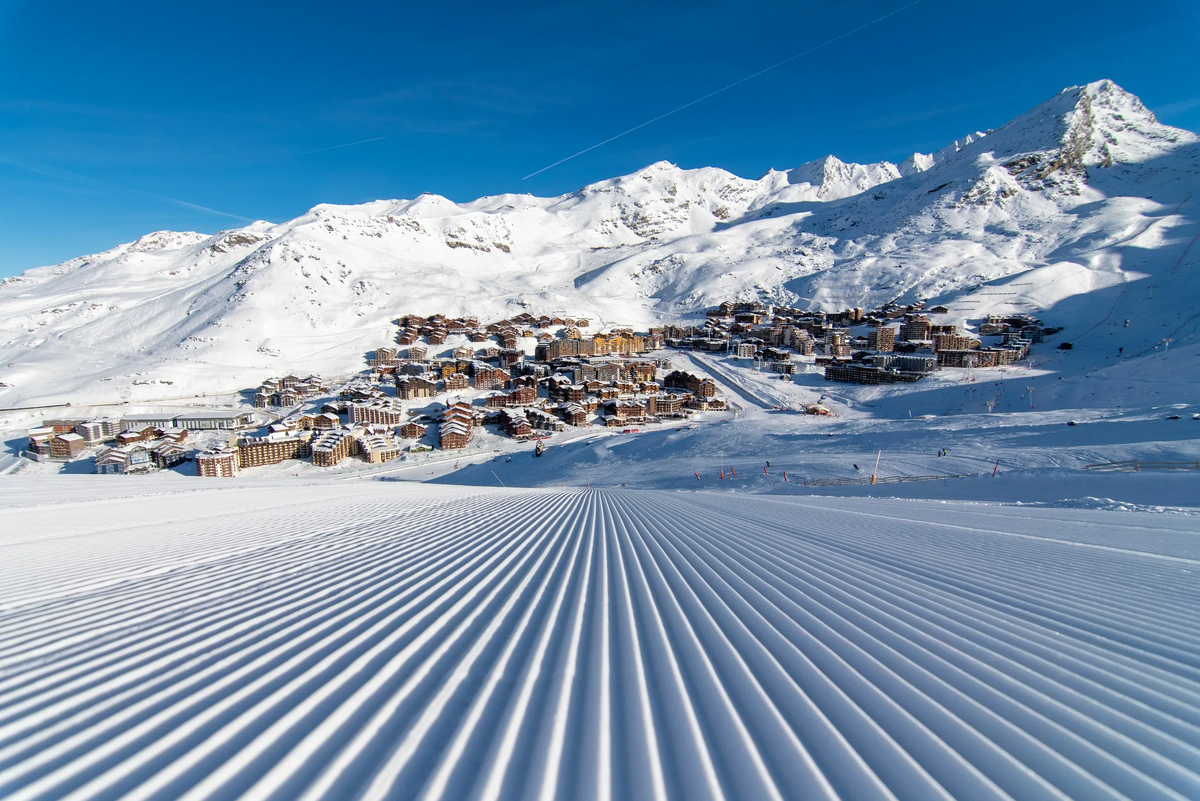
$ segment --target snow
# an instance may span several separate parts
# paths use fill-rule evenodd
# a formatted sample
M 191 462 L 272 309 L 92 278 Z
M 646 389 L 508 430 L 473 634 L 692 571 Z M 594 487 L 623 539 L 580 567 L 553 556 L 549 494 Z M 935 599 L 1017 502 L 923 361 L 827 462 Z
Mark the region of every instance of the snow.
M 1068 89 L 1009 124 L 895 164 L 849 165 L 831 156 L 751 181 L 714 168 L 684 170 L 665 162 L 552 199 L 509 194 L 459 204 L 438 196 L 314 208 L 297 219 L 210 234 L 160 231 L 109 251 L 29 272 L 0 285 L 0 724 L 0 796 L 7 798 L 796 798 L 1200 798 L 1200 504 L 1195 471 L 1095 472 L 1088 465 L 1135 460 L 1200 463 L 1198 221 L 1200 138 L 1160 124 L 1135 97 L 1104 81 Z M 731 410 L 622 431 L 574 428 L 551 437 L 543 454 L 481 426 L 467 449 L 372 466 L 351 459 L 331 470 L 293 461 L 214 481 L 169 471 L 141 477 L 57 475 L 90 470 L 89 459 L 62 465 L 17 459 L 24 431 L 52 416 L 117 416 L 179 408 L 244 408 L 243 390 L 288 371 L 338 378 L 360 371 L 366 351 L 392 342 L 398 314 L 442 312 L 496 319 L 523 310 L 593 318 L 592 329 L 693 319 L 708 304 L 746 298 L 834 309 L 921 298 L 950 309 L 936 320 L 973 332 L 986 314 L 1032 313 L 1062 329 L 1017 366 L 985 370 L 946 369 L 917 383 L 866 387 L 826 382 L 808 357 L 786 381 L 726 354 L 669 352 L 674 367 L 713 377 Z M 817 485 L 876 473 L 905 483 Z M 817 419 L 793 411 L 820 400 L 833 414 Z
M 1200 794 L 1200 641 L 1197 637 L 1199 543 L 1193 518 L 1145 513 L 647 491 L 469 488 L 370 482 L 314 486 L 305 482 L 180 482 L 166 495 L 128 490 L 135 482 L 51 478 L 0 486 L 6 511 L 0 568 L 0 786 L 6 798 L 81 797 L 522 797 L 1183 798 Z
M 1137 99 L 1107 80 L 1068 89 L 997 130 L 969 135 L 931 155 L 915 154 L 901 164 L 849 164 L 830 156 L 750 181 L 717 168 L 683 169 L 665 162 L 555 198 L 508 194 L 459 203 L 434 195 L 349 206 L 321 205 L 283 224 L 260 223 L 216 234 L 158 232 L 110 251 L 27 272 L 0 284 L 0 404 L 5 408 L 58 403 L 152 402 L 177 396 L 180 385 L 194 394 L 225 393 L 292 370 L 342 376 L 360 369 L 365 351 L 391 341 L 398 314 L 443 312 L 499 319 L 519 311 L 590 316 L 599 327 L 622 323 L 638 327 L 689 318 L 722 300 L 757 297 L 769 302 L 836 309 L 923 298 L 951 306 L 956 322 L 1010 309 L 1032 312 L 1065 329 L 1064 339 L 1098 338 L 1115 319 L 1132 323 L 1116 340 L 1086 343 L 1145 354 L 1164 337 L 1191 341 L 1200 322 L 1179 299 L 1198 297 L 1195 198 L 1200 195 L 1200 138 L 1161 124 Z

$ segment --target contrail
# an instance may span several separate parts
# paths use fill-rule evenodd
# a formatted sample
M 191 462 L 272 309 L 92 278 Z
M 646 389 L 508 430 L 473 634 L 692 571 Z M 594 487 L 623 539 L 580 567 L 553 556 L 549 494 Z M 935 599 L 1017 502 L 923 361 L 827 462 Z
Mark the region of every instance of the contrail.
M 253 219 L 182 200 L 106 182 L 59 168 L 32 162 L 19 162 L 0 156 L 0 162 L 25 171 L 62 180 L 88 184 L 143 196 L 180 206 L 246 222 L 254 222 Z
M 320 153 L 333 150 L 384 140 L 388 138 L 386 135 L 347 143 L 346 143 L 278 157 L 274 159 L 268 159 L 265 161 L 270 161 L 288 158 L 293 158 Z
M 849 36 L 901 12 L 921 2 L 921 0 L 913 0 L 905 5 L 855 28 L 769 66 L 642 123 L 553 163 L 523 177 L 522 181 L 530 178 L 634 132 L 744 83 Z

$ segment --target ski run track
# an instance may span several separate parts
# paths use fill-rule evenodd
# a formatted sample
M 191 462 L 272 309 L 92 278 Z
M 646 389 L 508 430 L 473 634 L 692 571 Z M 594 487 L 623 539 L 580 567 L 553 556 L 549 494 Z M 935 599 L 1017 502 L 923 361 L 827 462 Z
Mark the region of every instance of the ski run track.
M 0 798 L 82 798 L 348 798 L 1131 799 L 1200 799 L 1200 545 L 1195 516 L 859 499 L 746 497 L 729 494 L 577 489 L 508 490 L 366 482 L 350 485 L 188 483 L 189 490 L 138 494 L 129 479 L 67 486 L 59 481 L 7 481 L 0 496 Z

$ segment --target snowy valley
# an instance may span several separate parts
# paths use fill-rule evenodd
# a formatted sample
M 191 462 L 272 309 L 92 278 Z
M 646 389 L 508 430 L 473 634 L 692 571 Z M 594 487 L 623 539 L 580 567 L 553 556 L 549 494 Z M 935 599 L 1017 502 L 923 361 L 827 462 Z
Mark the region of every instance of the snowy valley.
M 1183 348 L 1198 326 L 1191 298 L 1200 297 L 1190 244 L 1196 233 L 1200 138 L 1160 124 L 1135 97 L 1105 80 L 1064 92 L 995 131 L 973 134 L 931 155 L 916 154 L 901 164 L 854 165 L 830 157 L 750 181 L 716 168 L 683 170 L 664 162 L 554 199 L 507 194 L 459 204 L 434 195 L 354 206 L 320 206 L 284 224 L 259 223 L 214 235 L 159 232 L 103 253 L 27 272 L 0 285 L 0 402 L 5 408 L 48 403 L 135 401 L 230 390 L 288 370 L 338 374 L 358 370 L 365 352 L 387 342 L 392 321 L 403 312 L 469 314 L 493 319 L 519 312 L 588 314 L 604 325 L 690 320 L 722 300 L 751 298 L 792 306 L 833 309 L 921 299 L 948 305 L 960 324 L 1016 309 L 1054 318 L 1067 339 L 1097 351 L 1148 354 L 1167 337 Z

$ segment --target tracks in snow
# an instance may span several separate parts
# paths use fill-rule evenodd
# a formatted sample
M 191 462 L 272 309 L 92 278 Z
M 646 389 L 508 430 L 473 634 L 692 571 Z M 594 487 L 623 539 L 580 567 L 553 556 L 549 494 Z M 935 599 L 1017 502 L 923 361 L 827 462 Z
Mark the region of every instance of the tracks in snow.
M 7 798 L 718 798 L 1200 798 L 1200 586 L 1192 565 L 1200 554 L 1189 520 L 1094 514 L 1075 522 L 1062 510 L 950 510 L 923 504 L 745 499 L 699 494 L 607 491 L 476 491 L 454 488 L 398 493 L 375 485 L 325 494 L 313 507 L 310 489 L 277 490 L 273 498 L 165 522 L 152 516 L 124 530 L 22 541 L 20 559 L 2 562 L 0 585 L 15 571 L 42 575 L 53 593 L 26 582 L 0 617 L 0 794 Z M 1135 536 L 1178 562 L 1145 558 L 1135 551 L 1074 547 L 1088 539 L 1102 547 Z M 130 573 L 116 556 L 139 553 L 140 572 Z M 38 525 L 67 524 L 46 510 Z

